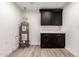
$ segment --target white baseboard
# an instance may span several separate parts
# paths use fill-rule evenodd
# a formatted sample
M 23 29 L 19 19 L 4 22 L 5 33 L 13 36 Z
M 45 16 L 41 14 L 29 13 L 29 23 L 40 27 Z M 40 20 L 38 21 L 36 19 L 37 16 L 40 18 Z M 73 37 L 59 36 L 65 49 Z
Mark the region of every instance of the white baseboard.
M 38 42 L 31 42 L 30 45 L 40 45 L 40 43 Z

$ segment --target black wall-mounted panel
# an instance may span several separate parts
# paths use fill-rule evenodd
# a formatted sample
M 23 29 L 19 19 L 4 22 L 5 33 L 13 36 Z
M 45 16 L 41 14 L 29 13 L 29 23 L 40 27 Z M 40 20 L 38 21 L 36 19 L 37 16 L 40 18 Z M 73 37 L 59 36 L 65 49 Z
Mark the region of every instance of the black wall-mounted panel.
M 48 25 L 57 26 L 61 26 L 62 24 L 62 9 L 40 9 L 41 15 L 41 25 L 47 25 L 50 26 Z

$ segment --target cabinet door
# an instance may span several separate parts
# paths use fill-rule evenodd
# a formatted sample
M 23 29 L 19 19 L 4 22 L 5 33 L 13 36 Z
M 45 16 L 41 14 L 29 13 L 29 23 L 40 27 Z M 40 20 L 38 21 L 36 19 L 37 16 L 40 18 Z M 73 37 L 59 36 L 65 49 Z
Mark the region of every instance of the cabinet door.
M 48 47 L 48 45 L 49 35 L 47 34 L 41 34 L 41 47 L 44 48 Z
M 41 25 L 51 25 L 51 21 L 52 15 L 51 11 L 42 11 L 41 14 Z
M 54 22 L 55 24 L 53 25 L 62 25 L 62 13 L 60 12 L 54 12 Z M 53 23 L 52 22 L 52 24 L 53 24 Z
M 57 47 L 60 48 L 64 48 L 65 46 L 65 35 L 64 34 L 62 35 L 58 34 L 60 35 L 57 35 L 58 39 L 57 40 Z
M 57 46 L 57 39 L 56 41 L 57 37 L 56 38 L 55 33 L 54 35 L 52 34 L 51 33 L 49 43 L 49 47 L 54 48 L 58 47 Z

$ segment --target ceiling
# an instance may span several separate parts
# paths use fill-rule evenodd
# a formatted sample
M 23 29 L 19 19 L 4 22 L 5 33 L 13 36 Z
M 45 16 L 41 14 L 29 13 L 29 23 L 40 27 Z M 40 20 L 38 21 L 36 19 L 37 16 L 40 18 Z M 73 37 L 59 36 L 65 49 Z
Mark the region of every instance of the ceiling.
M 62 8 L 68 3 L 66 2 L 17 2 L 15 3 L 22 11 L 24 7 L 25 7 L 30 10 L 33 10 L 43 8 Z

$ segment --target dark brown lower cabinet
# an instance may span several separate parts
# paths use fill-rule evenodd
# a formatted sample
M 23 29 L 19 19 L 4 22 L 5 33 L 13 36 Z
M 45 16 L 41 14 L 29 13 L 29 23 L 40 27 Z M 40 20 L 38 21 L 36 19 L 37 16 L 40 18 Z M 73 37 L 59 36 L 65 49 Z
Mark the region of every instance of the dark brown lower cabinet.
M 41 44 L 40 42 L 41 46 L 40 44 L 41 48 L 64 48 L 65 46 L 65 33 L 41 33 Z

